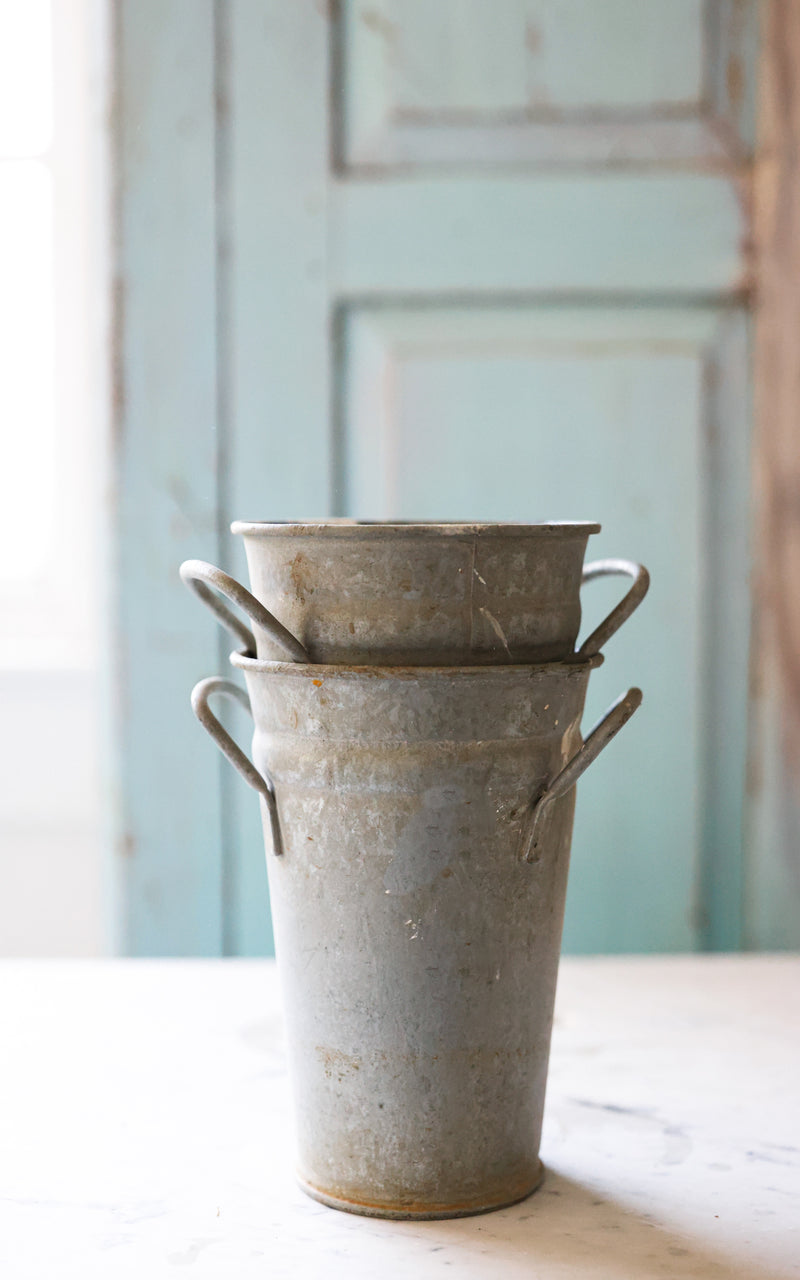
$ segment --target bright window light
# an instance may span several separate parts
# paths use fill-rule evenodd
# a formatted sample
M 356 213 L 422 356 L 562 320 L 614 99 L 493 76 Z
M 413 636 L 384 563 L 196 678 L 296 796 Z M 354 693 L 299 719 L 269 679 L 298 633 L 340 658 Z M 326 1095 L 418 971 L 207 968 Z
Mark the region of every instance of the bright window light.
M 0 0 L 0 157 L 32 157 L 46 152 L 51 145 L 53 129 L 53 94 L 51 8 L 50 0 Z
M 0 0 L 0 354 L 0 427 L 3 439 L 3 465 L 0 469 L 0 582 L 21 582 L 44 572 L 48 544 L 53 536 L 55 462 L 53 328 L 54 324 L 53 181 L 49 152 L 53 133 L 53 68 L 50 0 Z
M 2 355 L 2 373 L 0 377 L 0 420 L 4 439 L 2 467 L 0 471 L 0 550 L 0 580 L 15 580 L 39 574 L 45 567 L 48 545 L 53 535 L 54 500 L 53 275 L 52 248 L 52 175 L 38 159 L 0 163 L 0 351 Z

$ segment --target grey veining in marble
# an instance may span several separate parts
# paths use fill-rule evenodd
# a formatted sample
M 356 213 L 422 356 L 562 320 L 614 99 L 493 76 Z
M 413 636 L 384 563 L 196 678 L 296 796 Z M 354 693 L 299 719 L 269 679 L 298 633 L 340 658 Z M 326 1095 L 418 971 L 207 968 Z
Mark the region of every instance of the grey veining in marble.
M 542 1152 L 548 1171 L 542 1189 L 519 1206 L 480 1218 L 428 1223 L 401 1223 L 351 1217 L 314 1203 L 293 1186 L 289 1102 L 275 974 L 270 961 L 6 962 L 0 969 L 3 1046 L 0 1063 L 0 1273 L 11 1280 L 214 1278 L 437 1280 L 652 1280 L 779 1280 L 800 1275 L 800 1128 L 797 1081 L 799 960 L 787 957 L 566 960 L 561 968 Z

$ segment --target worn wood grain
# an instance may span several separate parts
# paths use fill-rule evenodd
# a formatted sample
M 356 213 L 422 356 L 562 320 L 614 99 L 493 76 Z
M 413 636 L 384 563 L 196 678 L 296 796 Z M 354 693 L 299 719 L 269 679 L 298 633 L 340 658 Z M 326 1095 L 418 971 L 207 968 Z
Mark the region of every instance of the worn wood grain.
M 115 11 L 115 84 L 114 160 L 117 186 L 115 227 L 114 478 L 112 589 L 113 630 L 108 648 L 114 685 L 113 861 L 117 947 L 132 954 L 218 954 L 221 946 L 219 760 L 198 731 L 188 703 L 192 683 L 217 668 L 217 638 L 214 625 L 180 584 L 176 568 L 192 554 L 213 559 L 217 552 L 217 480 L 214 159 L 214 42 L 211 0 L 117 0 Z
M 800 939 L 800 339 L 800 8 L 793 0 L 771 0 L 765 7 L 761 99 L 761 135 L 757 168 L 755 229 L 757 250 L 756 365 L 757 424 L 755 462 L 757 525 L 756 619 L 754 677 L 754 735 L 751 767 L 752 829 L 748 882 L 748 941 L 755 946 L 795 945 Z
M 747 67 L 758 0 L 603 0 L 570 0 L 556 5 L 545 0 L 438 0 L 433 21 L 426 0 L 344 0 L 341 6 L 342 48 L 334 91 L 341 104 L 343 128 L 336 160 L 348 171 L 457 169 L 466 165 L 496 169 L 513 165 L 544 168 L 609 165 L 724 167 L 739 162 L 752 151 L 753 79 Z
M 241 543 L 226 528 L 232 518 L 267 520 L 318 517 L 330 512 L 333 440 L 330 427 L 333 365 L 327 263 L 330 104 L 328 95 L 329 15 L 327 6 L 306 0 L 226 0 L 228 70 L 225 93 L 227 112 L 221 144 L 226 156 L 226 242 L 224 262 L 227 323 L 221 335 L 221 375 L 227 386 L 224 432 L 227 469 L 220 510 L 222 558 L 243 581 L 248 579 Z M 223 781 L 225 822 L 226 947 L 238 954 L 272 952 L 268 890 L 258 808 L 245 784 L 229 770 Z M 239 739 L 245 740 L 253 729 L 239 716 Z M 223 646 L 225 665 L 230 643 L 226 634 Z
M 505 294 L 532 291 L 682 295 L 738 292 L 749 283 L 742 251 L 747 235 L 747 214 L 738 185 L 719 177 L 691 174 L 579 173 L 535 178 L 524 172 L 500 175 L 489 181 L 467 172 L 456 177 L 391 178 L 335 182 L 330 191 L 329 279 L 334 289 L 344 297 Z

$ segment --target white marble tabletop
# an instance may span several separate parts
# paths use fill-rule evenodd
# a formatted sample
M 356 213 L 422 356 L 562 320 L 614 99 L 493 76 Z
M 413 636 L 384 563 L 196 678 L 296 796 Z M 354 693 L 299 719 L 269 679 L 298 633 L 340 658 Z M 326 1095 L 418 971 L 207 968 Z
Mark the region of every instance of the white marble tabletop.
M 647 1280 L 651 1277 L 768 1280 L 800 1275 L 800 959 L 787 957 L 574 959 L 562 963 L 542 1154 L 548 1170 L 542 1189 L 517 1207 L 475 1218 L 426 1223 L 385 1222 L 338 1213 L 309 1200 L 293 1185 L 290 1109 L 275 969 L 269 961 L 4 962 L 0 967 L 0 1274 L 6 1280 L 212 1278 L 434 1280 Z

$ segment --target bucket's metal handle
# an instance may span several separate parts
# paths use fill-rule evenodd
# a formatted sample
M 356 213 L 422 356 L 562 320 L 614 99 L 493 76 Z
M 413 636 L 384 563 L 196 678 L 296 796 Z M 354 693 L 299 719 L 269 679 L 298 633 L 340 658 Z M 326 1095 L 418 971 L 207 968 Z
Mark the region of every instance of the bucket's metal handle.
M 211 610 L 249 654 L 256 655 L 256 641 L 251 631 L 214 592 L 218 592 L 237 606 L 281 648 L 290 660 L 307 663 L 310 657 L 301 642 L 285 627 L 241 584 L 227 573 L 209 563 L 198 560 L 187 560 L 180 567 L 181 579 Z
M 624 726 L 642 703 L 642 690 L 633 687 L 617 699 L 593 728 L 578 751 L 536 799 L 523 832 L 522 853 L 523 860 L 530 863 L 537 861 L 541 850 L 540 839 L 543 823 L 550 805 L 569 790 L 610 741 Z
M 221 751 L 249 785 L 261 795 L 269 813 L 274 853 L 279 856 L 284 852 L 274 787 L 271 779 L 263 776 L 223 727 L 208 705 L 209 697 L 218 693 L 237 702 L 252 715 L 251 705 L 246 691 L 229 680 L 218 677 L 210 677 L 199 682 L 194 688 L 191 695 L 191 703 L 194 714 L 215 742 Z
M 613 575 L 630 576 L 633 580 L 631 587 L 623 598 L 583 643 L 577 654 L 578 658 L 588 658 L 597 654 L 611 637 L 632 614 L 644 598 L 649 588 L 650 578 L 648 570 L 640 564 L 623 559 L 605 559 L 592 562 L 584 567 L 582 577 L 582 585 L 598 577 Z

